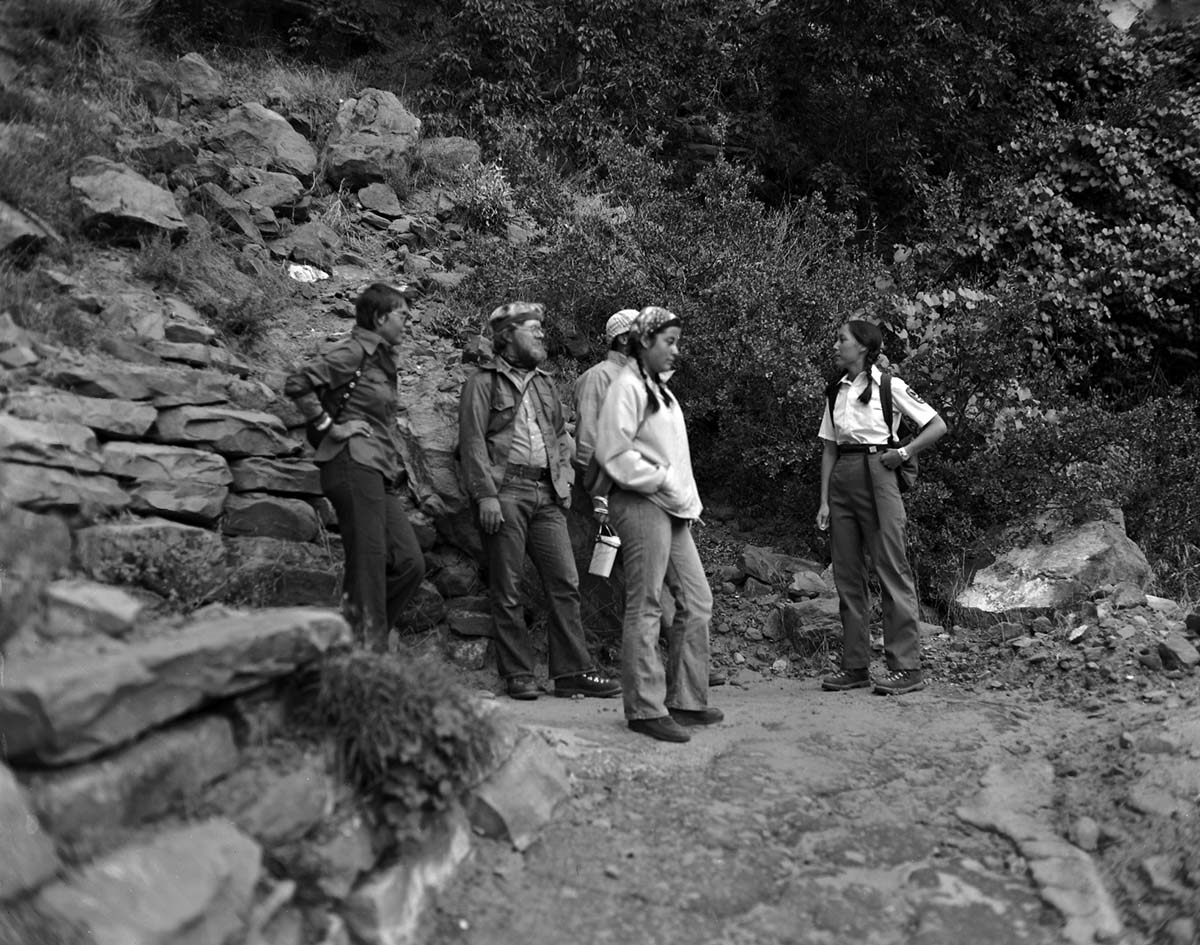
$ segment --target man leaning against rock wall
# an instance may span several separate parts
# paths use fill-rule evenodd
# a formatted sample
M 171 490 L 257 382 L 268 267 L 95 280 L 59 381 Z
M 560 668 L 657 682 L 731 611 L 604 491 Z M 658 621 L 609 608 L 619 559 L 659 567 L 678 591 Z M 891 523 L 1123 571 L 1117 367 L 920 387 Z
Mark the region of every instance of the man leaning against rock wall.
M 465 488 L 475 509 L 487 559 L 497 667 L 509 695 L 515 699 L 536 699 L 540 691 L 534 679 L 533 650 L 520 599 L 520 582 L 526 554 L 530 556 L 541 577 L 548 605 L 548 672 L 557 696 L 615 697 L 621 691 L 619 682 L 597 670 L 585 644 L 580 614 L 579 585 L 564 510 L 570 504 L 572 447 L 553 380 L 542 366 L 547 356 L 543 328 L 544 306 L 524 301 L 501 305 L 488 316 L 495 357 L 464 383 L 459 410 L 459 448 Z

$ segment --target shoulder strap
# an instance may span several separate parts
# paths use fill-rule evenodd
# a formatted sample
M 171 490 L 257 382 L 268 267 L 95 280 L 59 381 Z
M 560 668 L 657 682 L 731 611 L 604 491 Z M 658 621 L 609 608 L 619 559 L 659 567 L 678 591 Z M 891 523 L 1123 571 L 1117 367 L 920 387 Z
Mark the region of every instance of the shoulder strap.
M 336 422 L 357 385 L 358 381 L 362 374 L 369 353 L 364 349 L 363 356 L 357 369 L 346 384 L 342 386 L 332 409 L 326 408 L 332 422 Z
M 890 371 L 881 371 L 880 398 L 884 422 L 887 429 L 888 445 L 892 446 L 895 442 L 893 422 L 892 376 Z
M 836 426 L 835 413 L 836 400 L 840 389 L 840 379 L 827 384 L 826 389 L 826 395 L 831 423 Z

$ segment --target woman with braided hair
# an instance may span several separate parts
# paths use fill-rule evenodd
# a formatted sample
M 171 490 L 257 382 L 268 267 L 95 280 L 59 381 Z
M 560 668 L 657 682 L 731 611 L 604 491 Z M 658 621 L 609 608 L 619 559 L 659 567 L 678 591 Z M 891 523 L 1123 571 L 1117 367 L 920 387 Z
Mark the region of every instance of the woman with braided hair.
M 885 423 L 881 387 L 884 375 L 876 364 L 883 338 L 878 325 L 857 319 L 841 326 L 835 345 L 835 364 L 844 374 L 827 387 L 826 408 L 818 436 L 823 440 L 820 505 L 817 516 L 817 528 L 830 531 L 833 572 L 839 596 L 843 636 L 842 672 L 823 680 L 822 689 L 838 691 L 871 686 L 868 616 L 868 569 L 865 553 L 869 553 L 881 587 L 885 658 L 889 671 L 873 685 L 878 694 L 901 694 L 923 688 L 916 590 L 906 555 L 905 511 L 895 471 L 903 462 L 934 443 L 947 431 L 942 418 L 899 378 L 889 378 L 894 407 L 891 431 Z M 901 414 L 921 430 L 908 445 L 893 449 Z
M 622 683 L 625 716 L 631 729 L 663 741 L 689 741 L 688 726 L 715 724 L 723 719 L 723 712 L 707 705 L 709 673 L 709 627 L 713 599 L 691 532 L 691 524 L 700 517 L 702 506 L 694 480 L 684 416 L 663 375 L 673 370 L 679 355 L 680 319 L 665 308 L 650 306 L 639 311 L 630 328 L 631 359 L 611 383 L 599 416 L 595 457 L 612 486 L 609 496 L 609 517 L 620 538 L 627 585 L 622 647 Z M 665 579 L 675 598 L 678 614 L 668 633 L 668 674 L 659 655 L 661 592 Z

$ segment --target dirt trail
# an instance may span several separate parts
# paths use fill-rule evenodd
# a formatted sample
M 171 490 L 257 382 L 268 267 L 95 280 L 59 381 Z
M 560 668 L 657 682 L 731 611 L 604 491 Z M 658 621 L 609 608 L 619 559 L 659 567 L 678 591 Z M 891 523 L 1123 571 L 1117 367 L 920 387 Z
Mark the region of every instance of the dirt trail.
M 726 723 L 697 732 L 688 745 L 662 744 L 627 731 L 619 703 L 544 698 L 529 704 L 504 703 L 524 725 L 538 729 L 555 745 L 577 781 L 575 795 L 531 849 L 520 855 L 499 844 L 481 844 L 477 856 L 442 897 L 428 937 L 433 945 L 557 945 L 577 943 L 733 943 L 1014 945 L 1123 940 L 1118 914 L 1090 856 L 1061 840 L 1052 808 L 1054 771 L 1046 760 L 1064 744 L 1093 744 L 1112 723 L 1008 693 L 979 695 L 940 685 L 908 696 L 885 698 L 867 692 L 823 693 L 815 680 L 773 680 L 714 689 L 712 702 L 726 711 Z

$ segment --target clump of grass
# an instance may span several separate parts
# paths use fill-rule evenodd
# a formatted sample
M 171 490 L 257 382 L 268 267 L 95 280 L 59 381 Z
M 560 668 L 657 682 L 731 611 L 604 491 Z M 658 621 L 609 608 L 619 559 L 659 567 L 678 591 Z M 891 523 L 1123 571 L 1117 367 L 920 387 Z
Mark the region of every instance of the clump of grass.
M 112 138 L 98 113 L 86 104 L 69 96 L 36 95 L 21 90 L 9 90 L 0 97 L 0 122 L 12 122 L 0 142 L 0 199 L 41 216 L 57 228 L 68 230 L 76 226 L 69 186 L 69 174 L 81 158 L 93 154 L 117 158 Z
M 345 778 L 378 806 L 403 836 L 415 835 L 427 815 L 446 810 L 481 776 L 492 759 L 493 727 L 489 717 L 461 684 L 453 670 L 441 660 L 431 655 L 395 657 L 355 651 L 333 654 L 322 663 L 314 682 L 308 722 L 333 734 Z
M 68 299 L 60 297 L 54 288 L 42 282 L 32 273 L 20 268 L 11 260 L 0 261 L 0 311 L 9 314 L 18 326 L 41 335 L 52 341 L 82 350 L 92 347 L 96 339 L 96 328 L 87 315 Z
M 213 63 L 221 71 L 236 97 L 249 101 L 259 101 L 276 108 L 283 107 L 287 117 L 303 119 L 311 130 L 311 138 L 317 145 L 327 139 L 341 102 L 356 95 L 361 81 L 355 68 L 331 69 L 308 63 L 298 66 L 269 53 L 265 61 L 257 50 L 253 57 L 232 59 Z
M 161 288 L 176 292 L 205 316 L 209 323 L 231 347 L 250 352 L 265 338 L 283 301 L 294 296 L 295 285 L 278 266 L 268 265 L 261 275 L 251 277 L 238 270 L 235 252 L 215 239 L 208 229 L 198 228 L 185 240 L 175 245 L 166 235 L 158 235 L 144 241 L 133 267 L 134 275 Z
M 9 14 L 11 22 L 18 28 L 31 31 L 43 41 L 55 43 L 64 48 L 75 58 L 87 59 L 105 50 L 114 50 L 136 38 L 141 24 L 154 5 L 155 0 L 18 0 Z

